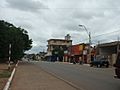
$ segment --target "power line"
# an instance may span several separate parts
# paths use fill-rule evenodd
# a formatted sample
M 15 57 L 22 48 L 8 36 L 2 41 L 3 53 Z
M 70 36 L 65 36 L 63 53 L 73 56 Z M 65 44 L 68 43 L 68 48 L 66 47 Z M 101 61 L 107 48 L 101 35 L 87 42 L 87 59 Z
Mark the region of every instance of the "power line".
M 120 32 L 120 30 L 115 30 L 117 31 L 113 31 L 111 32 L 105 33 L 98 35 L 92 37 L 92 38 L 97 37 L 99 37 L 105 35 L 111 34 L 115 32 Z
M 107 32 L 109 33 L 105 33 L 98 35 L 90 37 L 92 38 L 92 42 L 96 40 L 93 40 L 93 38 L 100 37 L 104 35 L 108 35 L 107 36 L 114 33 L 119 32 L 120 32 L 120 30 L 115 30 L 117 31 Z M 89 39 L 83 39 L 85 40 L 81 40 L 83 41 L 87 41 Z M 105 39 L 103 40 L 98 40 L 101 41 L 108 41 Z M 116 39 L 117 39 L 117 38 L 116 37 Z
M 67 10 L 71 9 L 69 10 L 74 9 L 120 9 L 118 8 L 111 7 L 101 8 L 103 7 L 99 8 L 94 8 L 88 7 L 90 8 L 81 7 L 83 8 L 79 7 L 78 8 L 72 7 L 51 7 L 53 8 L 49 7 L 44 7 L 46 8 L 42 7 L 44 8 L 38 8 L 41 9 L 69 9 Z

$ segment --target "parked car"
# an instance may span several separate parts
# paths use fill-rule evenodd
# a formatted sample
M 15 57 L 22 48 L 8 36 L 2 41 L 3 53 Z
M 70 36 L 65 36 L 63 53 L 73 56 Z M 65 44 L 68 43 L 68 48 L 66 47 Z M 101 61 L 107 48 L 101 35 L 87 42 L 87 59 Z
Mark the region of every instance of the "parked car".
M 98 59 L 97 59 L 93 61 L 91 61 L 90 65 L 91 67 L 95 66 L 100 67 L 105 66 L 107 69 L 109 66 L 109 61 L 105 58 L 100 58 Z
M 115 70 L 115 76 L 113 77 L 118 78 L 120 79 L 120 51 L 117 55 L 116 63 L 114 64 Z

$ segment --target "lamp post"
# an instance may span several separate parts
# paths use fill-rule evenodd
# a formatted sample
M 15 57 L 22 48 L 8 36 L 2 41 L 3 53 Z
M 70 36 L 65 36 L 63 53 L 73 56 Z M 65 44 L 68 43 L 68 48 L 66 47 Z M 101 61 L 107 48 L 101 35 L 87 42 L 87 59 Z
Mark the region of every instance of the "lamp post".
M 89 38 L 89 48 L 88 46 L 89 54 L 89 58 L 87 62 L 89 63 L 91 60 L 91 34 L 84 25 L 79 25 L 79 27 L 83 27 L 87 33 Z

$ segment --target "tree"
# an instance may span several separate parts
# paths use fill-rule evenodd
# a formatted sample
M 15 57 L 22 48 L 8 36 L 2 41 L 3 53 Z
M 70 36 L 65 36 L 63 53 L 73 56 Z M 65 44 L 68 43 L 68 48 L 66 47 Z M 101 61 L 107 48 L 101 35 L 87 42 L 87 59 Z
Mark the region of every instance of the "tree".
M 5 20 L 0 20 L 0 62 L 2 61 L 6 62 L 4 61 L 8 60 L 9 53 L 8 55 L 9 48 L 9 44 L 11 44 L 12 48 L 11 49 L 12 54 L 11 52 L 11 60 L 14 61 L 15 61 L 23 57 L 25 51 L 26 51 L 32 48 L 32 39 L 29 39 L 29 36 L 27 31 L 19 27 L 15 27 L 14 25 L 4 21 Z
M 52 55 L 59 58 L 59 61 L 62 61 L 63 60 L 64 52 L 63 48 L 61 47 L 57 47 L 57 46 L 53 49 L 52 54 Z

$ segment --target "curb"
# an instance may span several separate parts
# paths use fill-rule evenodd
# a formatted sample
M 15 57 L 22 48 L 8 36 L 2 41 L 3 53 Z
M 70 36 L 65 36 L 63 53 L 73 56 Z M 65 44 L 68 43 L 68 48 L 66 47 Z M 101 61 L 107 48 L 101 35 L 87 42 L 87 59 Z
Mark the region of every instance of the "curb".
M 90 64 L 82 64 L 85 66 L 90 66 Z
M 3 90 L 8 90 L 10 86 L 12 80 L 16 70 L 16 68 L 18 65 L 19 61 L 18 61 L 13 70 L 10 77 L 7 82 Z

